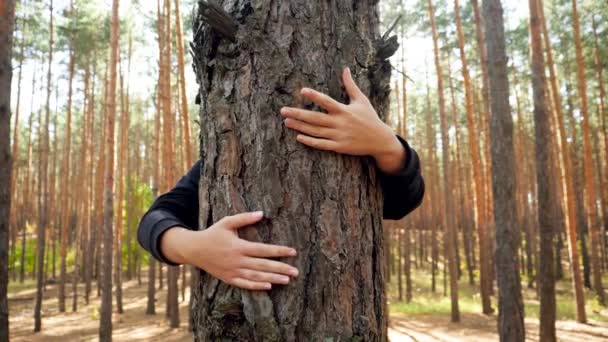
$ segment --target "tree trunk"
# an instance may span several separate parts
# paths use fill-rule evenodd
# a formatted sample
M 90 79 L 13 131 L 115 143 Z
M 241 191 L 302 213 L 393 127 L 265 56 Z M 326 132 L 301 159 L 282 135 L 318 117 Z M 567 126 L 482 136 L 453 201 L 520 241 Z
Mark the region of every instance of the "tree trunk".
M 592 280 L 597 299 L 600 305 L 605 306 L 605 297 L 602 285 L 599 254 L 599 231 L 598 218 L 593 171 L 591 139 L 591 131 L 590 127 L 587 100 L 584 57 L 583 56 L 579 20 L 577 10 L 576 0 L 572 0 L 572 15 L 573 19 L 572 23 L 574 32 L 577 67 L 577 74 L 579 94 L 581 101 L 582 124 L 583 136 L 583 147 L 585 182 L 585 199 L 587 223 L 590 238 L 591 254 Z
M 112 261 L 114 210 L 113 185 L 114 187 L 114 145 L 116 106 L 117 65 L 118 61 L 119 16 L 118 12 L 119 0 L 113 0 L 112 5 L 111 33 L 110 38 L 111 51 L 109 65 L 109 76 L 107 110 L 105 142 L 105 153 L 106 157 L 104 191 L 103 220 L 103 256 L 102 285 L 102 295 L 100 315 L 100 322 L 99 337 L 101 342 L 112 341 Z
M 478 233 L 480 272 L 480 286 L 482 302 L 482 310 L 484 314 L 491 314 L 493 311 L 491 304 L 490 294 L 492 285 L 490 273 L 490 246 L 488 234 L 488 226 L 484 218 L 485 208 L 485 197 L 483 193 L 483 169 L 480 163 L 480 149 L 477 135 L 483 129 L 476 127 L 474 116 L 474 112 L 470 79 L 464 47 L 464 35 L 461 27 L 458 32 L 460 53 L 462 65 L 462 71 L 464 82 L 466 113 L 467 111 L 467 122 L 469 134 L 469 144 L 471 151 L 471 157 L 473 161 L 473 192 L 475 196 L 474 202 L 476 207 L 475 214 L 475 221 Z M 472 0 L 475 16 L 476 24 L 478 35 L 482 35 L 481 24 L 481 19 L 476 0 Z M 482 68 L 485 68 L 485 48 L 481 46 L 477 48 L 482 54 Z M 478 38 L 478 45 L 483 43 L 484 39 Z M 484 72 L 483 78 L 485 83 L 486 76 Z
M 30 200 L 30 196 L 34 193 L 30 190 L 32 189 L 30 182 L 32 171 L 32 156 L 33 148 L 32 148 L 33 120 L 34 114 L 32 110 L 29 116 L 28 125 L 29 129 L 28 130 L 27 157 L 26 165 L 27 165 L 25 180 L 24 200 L 23 207 L 29 207 L 33 209 L 34 205 Z M 22 227 L 21 250 L 21 254 L 19 278 L 19 283 L 24 284 L 25 272 L 26 243 L 27 236 L 26 235 L 28 219 L 24 216 L 21 226 Z M 35 84 L 32 88 L 32 93 L 34 93 L 36 87 Z M 35 77 L 32 78 L 35 80 Z
M 535 132 L 536 140 L 536 153 L 538 192 L 538 217 L 540 237 L 539 283 L 540 305 L 540 336 L 542 341 L 556 341 L 555 321 L 556 317 L 555 281 L 554 255 L 553 246 L 555 242 L 554 235 L 554 228 L 557 224 L 558 219 L 555 209 L 559 200 L 556 187 L 552 187 L 550 173 L 554 167 L 551 155 L 551 143 L 550 114 L 547 107 L 545 69 L 541 38 L 541 20 L 538 0 L 529 0 L 530 16 L 531 48 L 531 61 L 534 103 Z
M 10 266 L 11 268 L 12 280 L 16 281 L 16 243 L 19 225 L 19 217 L 22 216 L 17 209 L 18 203 L 16 193 L 19 174 L 19 116 L 20 112 L 21 88 L 24 55 L 25 39 L 22 37 L 20 44 L 19 58 L 17 88 L 17 95 L 14 119 L 13 143 L 11 156 L 11 172 L 10 193 L 9 193 L 11 205 L 9 221 L 9 230 L 11 233 L 11 250 L 12 262 Z M 24 30 L 22 34 L 26 34 Z
M 42 297 L 44 274 L 45 238 L 46 230 L 48 223 L 49 192 L 48 191 L 48 170 L 49 136 L 50 102 L 51 91 L 53 47 L 53 32 L 54 28 L 53 19 L 53 0 L 51 0 L 49 8 L 50 19 L 49 26 L 49 51 L 47 81 L 47 93 L 45 107 L 45 118 L 43 124 L 42 115 L 40 115 L 39 126 L 40 135 L 39 144 L 39 174 L 38 178 L 39 208 L 39 212 L 37 232 L 37 245 L 36 250 L 37 256 L 36 285 L 37 289 L 36 296 L 34 314 L 35 321 L 34 328 L 34 332 L 41 332 L 41 317 Z
M 458 292 L 456 264 L 456 253 L 454 243 L 454 228 L 452 204 L 453 200 L 451 192 L 452 188 L 450 182 L 450 171 L 448 126 L 446 114 L 442 68 L 440 58 L 437 29 L 436 30 L 434 8 L 432 0 L 428 0 L 428 11 L 431 23 L 434 47 L 434 54 L 437 79 L 441 136 L 442 142 L 443 198 L 444 196 L 443 210 L 441 214 L 442 219 L 441 224 L 444 230 L 443 238 L 446 260 L 444 267 L 447 266 L 449 270 L 451 305 L 451 322 L 457 322 L 460 320 L 460 316 L 458 304 Z
M 182 139 L 185 150 L 184 166 L 184 170 L 188 170 L 192 166 L 193 162 L 192 143 L 190 135 L 190 125 L 188 111 L 185 80 L 184 52 L 181 20 L 180 11 L 179 0 L 175 0 L 175 24 L 176 30 L 177 56 L 179 79 L 180 107 L 180 111 L 182 123 Z
M 9 340 L 9 317 L 8 294 L 8 275 L 9 225 L 9 220 L 11 201 L 11 166 L 12 168 L 10 149 L 10 124 L 11 112 L 10 108 L 12 72 L 12 49 L 15 8 L 15 0 L 7 0 L 0 3 L 0 45 L 4 47 L 0 53 L 0 266 L 0 311 L 0 341 L 4 342 Z
M 200 191 L 200 227 L 206 227 L 227 215 L 253 210 L 263 210 L 266 218 L 262 223 L 242 231 L 243 237 L 252 240 L 291 245 L 299 251 L 298 258 L 286 260 L 300 269 L 302 274 L 287 287 L 275 287 L 271 292 L 252 292 L 234 289 L 204 273 L 196 289 L 193 310 L 195 340 L 201 341 L 215 340 L 221 337 L 241 341 L 347 340 L 387 341 L 387 312 L 385 303 L 384 260 L 380 195 L 374 165 L 365 159 L 312 150 L 297 143 L 293 132 L 286 131 L 278 114 L 281 107 L 287 105 L 307 106 L 298 95 L 302 86 L 314 87 L 341 101 L 346 101 L 339 79 L 343 67 L 350 66 L 356 79 L 382 117 L 387 107 L 390 67 L 385 59 L 396 50 L 396 37 L 391 44 L 378 39 L 378 13 L 375 3 L 342 0 L 329 3 L 297 0 L 279 2 L 267 1 L 253 3 L 246 1 L 228 2 L 236 21 L 219 29 L 224 32 L 225 39 L 206 25 L 196 32 L 194 40 L 195 63 L 201 98 L 201 146 L 203 166 Z M 210 17 L 212 22 L 218 23 L 207 3 L 199 2 L 198 18 Z M 197 30 L 199 20 L 192 25 Z
M 58 287 L 58 302 L 59 312 L 65 312 L 65 292 L 67 267 L 66 263 L 68 243 L 68 229 L 70 218 L 70 192 L 71 188 L 70 183 L 72 180 L 70 176 L 71 158 L 71 131 L 73 80 L 75 64 L 75 54 L 70 46 L 69 59 L 68 94 L 67 113 L 64 146 L 64 153 L 62 171 L 62 175 L 61 206 L 61 212 L 60 251 L 60 277 Z
M 519 247 L 519 229 L 513 219 L 516 215 L 515 180 L 515 167 L 513 137 L 513 125 L 509 100 L 509 89 L 502 4 L 500 0 L 485 0 L 483 10 L 485 19 L 486 43 L 488 59 L 489 86 L 491 117 L 490 129 L 491 139 L 491 167 L 493 171 L 492 183 L 494 218 L 496 229 L 495 240 L 496 244 L 495 259 L 498 290 L 498 305 L 499 309 L 498 330 L 501 341 L 525 341 L 524 312 L 519 269 L 517 263 L 517 251 Z

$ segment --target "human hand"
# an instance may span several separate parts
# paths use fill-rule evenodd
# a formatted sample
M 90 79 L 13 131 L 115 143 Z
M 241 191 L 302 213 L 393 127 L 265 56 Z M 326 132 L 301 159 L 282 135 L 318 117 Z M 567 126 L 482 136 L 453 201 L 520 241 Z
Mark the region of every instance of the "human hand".
M 178 227 L 167 230 L 161 240 L 161 250 L 166 257 L 177 263 L 185 263 L 195 265 L 215 277 L 233 286 L 251 290 L 270 290 L 273 284 L 289 284 L 290 277 L 295 277 L 299 274 L 296 268 L 284 263 L 267 259 L 278 257 L 292 257 L 297 254 L 295 249 L 287 247 L 251 242 L 240 238 L 237 233 L 238 229 L 251 225 L 261 220 L 263 216 L 263 212 L 255 212 L 251 213 L 244 213 L 225 217 L 204 231 L 193 231 Z
M 389 174 L 398 172 L 404 165 L 407 152 L 390 127 L 381 121 L 369 100 L 362 92 L 353 80 L 350 69 L 345 68 L 342 76 L 344 85 L 351 102 L 347 105 L 336 101 L 327 95 L 309 88 L 302 88 L 301 94 L 327 111 L 327 114 L 293 107 L 283 107 L 280 112 L 285 118 L 285 126 L 299 132 L 296 138 L 298 142 L 313 148 L 351 155 L 360 156 L 368 155 L 374 158 L 380 170 Z

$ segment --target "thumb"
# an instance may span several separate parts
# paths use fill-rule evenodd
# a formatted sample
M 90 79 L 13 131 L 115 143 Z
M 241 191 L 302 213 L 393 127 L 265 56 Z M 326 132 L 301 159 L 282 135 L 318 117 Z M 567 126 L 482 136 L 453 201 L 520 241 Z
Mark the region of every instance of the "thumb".
M 352 77 L 350 69 L 348 67 L 344 69 L 342 77 L 345 88 L 348 95 L 352 102 L 364 98 L 365 96 L 355 82 Z
M 226 228 L 235 229 L 239 229 L 246 226 L 251 225 L 259 221 L 263 218 L 263 211 L 257 211 L 255 212 L 250 212 L 242 213 L 230 216 L 226 216 L 217 223 L 222 223 Z

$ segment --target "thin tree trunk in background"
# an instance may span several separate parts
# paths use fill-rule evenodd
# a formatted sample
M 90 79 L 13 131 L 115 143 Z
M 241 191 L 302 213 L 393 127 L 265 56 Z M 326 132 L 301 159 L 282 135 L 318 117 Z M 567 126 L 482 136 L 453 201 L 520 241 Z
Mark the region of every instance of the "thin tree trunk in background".
M 551 92 L 554 98 L 557 121 L 558 134 L 560 138 L 563 173 L 561 176 L 563 189 L 565 189 L 566 203 L 567 212 L 565 215 L 567 219 L 570 262 L 571 267 L 573 288 L 577 312 L 577 321 L 582 323 L 586 321 L 584 295 L 581 282 L 577 240 L 577 227 L 576 216 L 577 210 L 575 206 L 574 188 L 572 177 L 570 155 L 568 147 L 563 119 L 562 107 L 552 50 L 549 39 L 544 12 L 543 2 L 539 0 L 535 7 L 538 11 L 539 31 L 542 29 L 550 74 L 551 88 Z M 546 224 L 554 224 L 553 218 L 547 218 Z M 545 80 L 543 76 L 543 89 L 546 89 Z M 538 61 L 542 61 L 544 69 L 544 57 Z M 558 205 L 551 201 L 547 202 L 553 205 Z M 573 140 L 574 146 L 577 140 Z M 536 182 L 541 182 L 538 178 Z M 540 230 L 544 229 L 541 225 Z
M 48 228 L 51 236 L 52 266 L 52 277 L 53 281 L 57 281 L 56 269 L 57 263 L 57 245 L 60 239 L 62 220 L 62 211 L 60 210 L 61 194 L 58 190 L 58 183 L 61 184 L 60 172 L 58 171 L 60 162 L 59 155 L 59 126 L 58 121 L 59 111 L 58 106 L 59 92 L 55 90 L 55 110 L 53 114 L 53 142 L 49 180 L 49 200 L 50 202 Z M 60 247 L 59 245 L 59 252 L 61 252 Z
M 492 192 L 490 186 L 491 179 L 490 152 L 488 137 L 489 133 L 488 119 L 490 114 L 489 94 L 488 91 L 489 86 L 487 56 L 487 52 L 485 44 L 486 40 L 484 29 L 484 19 L 480 14 L 478 0 L 471 0 L 471 3 L 473 11 L 477 44 L 477 52 L 480 60 L 481 76 L 482 83 L 481 90 L 482 99 L 479 126 L 469 124 L 469 128 L 478 129 L 468 132 L 474 132 L 484 139 L 485 145 L 481 146 L 476 142 L 477 153 L 472 156 L 474 165 L 477 160 L 478 167 L 478 176 L 475 176 L 475 171 L 474 169 L 475 189 L 480 186 L 479 199 L 477 196 L 475 201 L 482 201 L 481 205 L 476 208 L 482 210 L 483 220 L 480 224 L 483 226 L 477 230 L 483 229 L 484 233 L 478 237 L 486 241 L 479 241 L 480 253 L 480 282 L 482 301 L 482 310 L 484 314 L 491 314 L 493 311 L 490 298 L 494 291 L 493 287 L 494 271 L 493 266 L 493 253 L 481 252 L 482 245 L 488 251 L 493 250 L 492 230 L 494 217 L 492 215 L 493 208 L 492 199 Z M 470 80 L 468 82 L 471 101 L 473 96 Z M 482 259 L 481 254 L 487 254 L 488 259 Z M 474 148 L 471 145 L 471 151 L 474 152 Z M 463 52 L 461 48 L 461 60 Z M 464 41 L 464 36 L 460 41 Z M 485 277 L 483 274 L 485 269 Z M 464 58 L 466 61 L 466 54 Z
M 114 140 L 116 109 L 116 96 L 117 74 L 118 52 L 119 18 L 118 12 L 119 8 L 119 0 L 113 0 L 112 5 L 112 13 L 110 43 L 111 49 L 109 67 L 109 77 L 107 110 L 106 135 L 106 144 L 105 149 L 106 159 L 104 188 L 105 192 L 104 197 L 103 216 L 104 214 L 103 255 L 102 288 L 102 301 L 101 305 L 99 337 L 101 342 L 112 341 L 112 261 L 114 209 L 113 189 L 114 183 Z
M 179 0 L 175 0 L 175 21 L 176 31 L 178 75 L 179 81 L 180 105 L 180 111 L 182 123 L 182 140 L 185 148 L 184 171 L 187 171 L 193 164 L 193 157 L 188 106 L 186 91 L 184 53 L 182 29 Z
M 403 250 L 405 281 L 406 302 L 410 303 L 412 299 L 411 263 L 411 235 L 410 233 L 413 225 L 411 220 L 406 219 L 404 226 Z M 402 86 L 403 91 L 402 94 L 402 107 L 403 111 L 401 133 L 404 139 L 407 139 L 408 135 L 407 118 L 407 90 L 406 67 L 404 61 L 403 65 Z
M 435 163 L 436 159 L 436 146 L 434 130 L 432 126 L 433 112 L 431 111 L 430 88 L 427 71 L 426 76 L 426 109 L 427 107 L 426 131 L 428 156 L 430 175 L 433 181 L 429 182 L 432 186 L 429 192 L 431 195 L 431 201 L 427 200 L 429 207 L 430 216 L 432 219 L 430 223 L 431 227 L 431 290 L 434 294 L 436 291 L 436 280 L 438 257 L 437 228 L 435 220 L 438 216 L 437 192 L 434 190 L 437 188 Z M 417 257 L 417 261 L 421 258 Z
M 17 87 L 17 96 L 14 117 L 13 145 L 11 155 L 11 178 L 9 194 L 11 206 L 9 213 L 9 229 L 11 240 L 11 253 L 12 257 L 11 270 L 12 280 L 16 281 L 16 243 L 18 232 L 20 217 L 22 214 L 17 210 L 18 200 L 16 193 L 17 184 L 19 177 L 19 120 L 21 97 L 22 69 L 23 69 L 24 54 L 25 38 L 22 37 L 20 44 Z
M 465 104 L 467 115 L 467 121 L 469 141 L 469 146 L 471 150 L 471 157 L 473 161 L 473 177 L 474 181 L 472 182 L 475 206 L 475 221 L 477 226 L 479 250 L 480 272 L 480 286 L 482 302 L 482 312 L 490 315 L 493 311 L 491 304 L 490 294 L 492 285 L 490 273 L 490 248 L 487 223 L 484 217 L 486 203 L 484 199 L 483 188 L 483 179 L 484 177 L 480 159 L 481 154 L 476 134 L 481 131 L 475 124 L 473 103 L 472 102 L 472 91 L 470 83 L 470 78 L 466 56 L 464 49 L 464 36 L 458 15 L 457 23 L 461 61 L 465 95 Z M 478 38 L 478 44 L 483 44 L 478 49 L 483 57 L 481 59 L 482 69 L 486 68 L 485 48 L 483 46 L 484 40 L 478 37 L 482 34 L 481 23 L 481 19 L 476 0 L 472 0 L 475 15 Z M 483 78 L 485 83 L 485 75 Z
M 26 171 L 25 182 L 24 201 L 23 208 L 29 207 L 33 209 L 35 205 L 29 200 L 31 195 L 33 198 L 32 185 L 30 184 L 31 174 L 33 173 L 32 166 L 32 156 L 33 148 L 32 148 L 33 122 L 34 112 L 32 111 L 29 116 L 28 125 L 27 161 L 26 162 L 27 167 Z M 27 224 L 29 220 L 24 216 L 22 224 L 21 254 L 19 278 L 19 283 L 24 284 L 25 272 L 26 244 Z M 35 74 L 34 72 L 32 93 L 35 94 Z M 33 94 L 32 99 L 33 101 Z
M 583 148 L 585 180 L 585 198 L 587 223 L 589 231 L 591 251 L 592 282 L 599 305 L 606 306 L 605 297 L 602 285 L 599 255 L 599 244 L 600 240 L 599 231 L 595 189 L 593 171 L 591 136 L 587 99 L 584 58 L 583 56 L 579 20 L 577 9 L 576 0 L 572 0 L 572 14 L 576 56 L 577 64 L 577 75 L 579 94 L 581 105 L 583 140 Z
M 42 297 L 44 274 L 45 236 L 48 223 L 48 207 L 49 203 L 48 182 L 48 164 L 49 142 L 49 128 L 51 87 L 53 48 L 53 33 L 54 27 L 53 18 L 53 0 L 50 0 L 49 13 L 50 17 L 49 26 L 49 48 L 48 61 L 47 86 L 47 93 L 45 107 L 45 116 L 44 123 L 40 114 L 40 130 L 41 134 L 39 140 L 39 174 L 38 181 L 39 203 L 39 217 L 37 231 L 37 246 L 36 250 L 37 254 L 36 287 L 37 288 L 34 313 L 34 332 L 41 332 L 41 319 Z
M 69 61 L 68 92 L 68 96 L 66 125 L 62 174 L 61 207 L 61 214 L 60 251 L 60 277 L 58 287 L 58 302 L 59 312 L 65 312 L 65 291 L 67 272 L 67 267 L 66 263 L 68 243 L 68 229 L 70 218 L 70 192 L 71 188 L 70 183 L 72 180 L 70 176 L 71 158 L 71 128 L 72 106 L 73 82 L 75 63 L 75 54 L 70 45 L 69 54 Z M 73 10 L 73 5 L 70 6 Z
M 124 313 L 122 298 L 122 244 L 124 185 L 124 166 L 127 128 L 128 122 L 128 114 L 125 108 L 124 77 L 122 70 L 122 63 L 118 62 L 120 68 L 118 76 L 119 84 L 120 110 L 119 141 L 117 167 L 116 187 L 117 193 L 116 200 L 117 200 L 115 220 L 114 251 L 115 251 L 114 260 L 114 283 L 116 306 L 116 312 L 120 314 Z
M 94 177 L 93 168 L 94 170 L 94 151 L 95 113 L 95 89 L 96 72 L 94 64 L 92 67 L 92 80 L 90 90 L 90 97 L 88 103 L 88 107 L 87 111 L 89 119 L 88 129 L 85 153 L 88 157 L 85 162 L 85 178 L 86 186 L 89 190 L 85 200 L 85 212 L 83 219 L 87 224 L 85 245 L 87 246 L 83 254 L 84 277 L 85 287 L 84 295 L 85 303 L 89 305 L 89 298 L 91 290 L 92 277 L 94 268 L 93 261 L 93 252 L 95 248 L 95 244 L 94 237 L 96 237 L 98 227 L 92 224 L 95 216 L 91 211 L 91 203 L 94 203 L 95 196 Z
M 9 222 L 11 204 L 11 171 L 12 165 L 10 151 L 10 126 L 11 112 L 10 108 L 12 72 L 12 51 L 15 8 L 15 0 L 7 0 L 0 3 L 0 44 L 3 48 L 0 52 L 0 172 L 0 294 L 0 341 L 9 342 L 9 317 L 8 294 L 8 276 Z
M 447 261 L 446 263 L 449 270 L 451 305 L 451 322 L 459 322 L 460 316 L 458 304 L 458 291 L 456 263 L 456 253 L 454 243 L 454 223 L 452 219 L 453 215 L 453 198 L 451 194 L 452 187 L 450 183 L 449 166 L 450 168 L 448 125 L 446 117 L 446 113 L 443 82 L 443 78 L 438 41 L 438 36 L 435 23 L 435 17 L 434 8 L 432 0 L 428 0 L 428 11 L 431 23 L 434 46 L 435 65 L 437 77 L 437 88 L 439 103 L 440 125 L 442 141 L 443 188 L 444 202 L 442 215 L 442 225 L 444 230 L 443 239 Z
M 538 220 L 540 236 L 539 284 L 540 304 L 540 333 L 541 341 L 551 342 L 556 340 L 555 322 L 556 316 L 555 281 L 555 271 L 553 258 L 554 228 L 558 220 L 555 210 L 558 202 L 557 190 L 552 185 L 548 173 L 554 167 L 551 155 L 551 143 L 550 114 L 547 107 L 545 69 L 541 38 L 541 20 L 538 0 L 529 0 L 530 16 L 531 50 L 531 61 L 534 103 L 535 132 L 536 140 L 536 152 L 538 191 Z
M 598 114 L 601 125 L 601 133 L 603 137 L 604 147 L 604 169 L 598 168 L 600 171 L 603 170 L 603 179 L 600 174 L 600 180 L 603 180 L 603 186 L 600 186 L 600 193 L 603 194 L 602 199 L 603 197 L 601 208 L 603 208 L 602 216 L 603 220 L 603 229 L 600 229 L 600 236 L 603 237 L 599 242 L 602 251 L 604 264 L 604 269 L 608 270 L 607 246 L 606 235 L 608 228 L 608 172 L 605 170 L 608 169 L 608 130 L 606 122 L 606 117 L 608 114 L 606 111 L 606 92 L 604 84 L 603 69 L 602 62 L 600 56 L 600 45 L 598 42 L 597 23 L 594 15 L 592 15 L 592 23 L 594 39 L 594 64 L 596 70 L 599 94 L 599 103 Z M 601 152 L 598 146 L 598 161 Z
M 79 187 L 84 193 L 84 199 L 75 203 L 76 209 L 78 211 L 77 230 L 77 237 L 76 241 L 82 245 L 76 247 L 76 256 L 74 260 L 74 273 L 72 287 L 72 311 L 76 313 L 78 300 L 77 290 L 78 280 L 80 276 L 80 266 L 79 262 L 82 261 L 83 272 L 87 266 L 85 258 L 86 244 L 88 240 L 87 234 L 88 230 L 88 199 L 91 189 L 88 188 L 87 179 L 87 154 L 89 137 L 88 136 L 90 121 L 90 106 L 91 98 L 89 89 L 90 85 L 90 66 L 86 66 L 85 71 L 83 95 L 84 100 L 82 110 L 82 114 L 81 150 L 78 183 Z M 85 236 L 84 242 L 81 241 L 83 236 Z

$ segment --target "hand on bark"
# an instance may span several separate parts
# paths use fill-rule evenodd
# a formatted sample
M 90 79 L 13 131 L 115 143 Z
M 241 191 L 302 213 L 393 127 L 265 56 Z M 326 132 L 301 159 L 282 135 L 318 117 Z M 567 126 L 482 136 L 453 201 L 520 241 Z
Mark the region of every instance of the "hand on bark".
M 373 156 L 380 170 L 389 174 L 398 172 L 404 165 L 407 152 L 390 127 L 381 121 L 369 100 L 354 82 L 350 70 L 345 68 L 342 76 L 344 85 L 350 100 L 350 105 L 343 104 L 322 93 L 309 88 L 302 88 L 301 94 L 327 111 L 327 114 L 319 112 L 290 107 L 283 107 L 280 112 L 285 118 L 285 125 L 301 133 L 296 136 L 297 141 L 313 148 L 358 156 Z
M 246 227 L 261 220 L 263 216 L 263 212 L 255 212 L 251 213 L 244 213 L 225 217 L 204 231 L 191 231 L 183 228 L 171 229 L 164 234 L 161 241 L 161 249 L 164 255 L 174 262 L 192 264 L 204 270 L 215 277 L 233 286 L 251 290 L 270 290 L 273 284 L 289 284 L 290 277 L 295 277 L 299 274 L 297 269 L 285 263 L 267 259 L 279 257 L 291 257 L 296 255 L 296 250 L 288 247 L 251 242 L 240 238 L 237 233 L 238 229 Z

